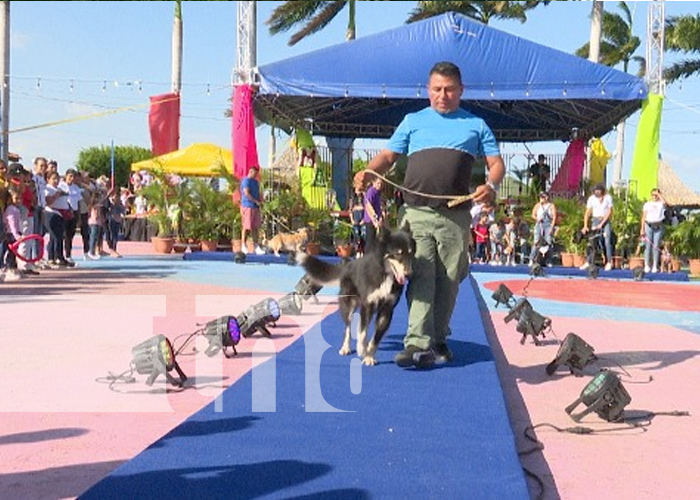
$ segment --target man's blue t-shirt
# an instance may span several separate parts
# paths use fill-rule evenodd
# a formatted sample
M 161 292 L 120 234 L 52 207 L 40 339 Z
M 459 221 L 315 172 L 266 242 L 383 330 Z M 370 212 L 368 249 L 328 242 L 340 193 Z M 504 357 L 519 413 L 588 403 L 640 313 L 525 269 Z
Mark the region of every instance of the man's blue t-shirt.
M 484 120 L 460 108 L 450 114 L 440 114 L 430 106 L 420 111 L 408 114 L 399 125 L 387 145 L 388 149 L 397 153 L 409 155 L 404 183 L 404 187 L 417 192 L 439 195 L 464 195 L 469 193 L 472 163 L 479 156 L 499 156 L 500 152 L 494 134 Z M 420 196 L 406 192 L 403 197 L 409 206 L 418 206 L 445 207 L 448 200 Z
M 248 199 L 245 195 L 245 190 L 246 188 L 250 191 L 250 196 L 257 200 L 261 199 L 260 198 L 260 187 L 259 182 L 255 179 L 249 177 L 245 177 L 241 182 L 240 186 L 241 192 L 241 205 L 246 208 L 260 208 L 257 204 Z

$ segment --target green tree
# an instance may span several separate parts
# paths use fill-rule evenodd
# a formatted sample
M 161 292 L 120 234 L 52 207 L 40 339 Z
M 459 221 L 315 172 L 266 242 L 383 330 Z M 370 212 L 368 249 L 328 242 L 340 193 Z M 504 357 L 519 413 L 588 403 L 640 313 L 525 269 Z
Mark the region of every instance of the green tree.
M 410 23 L 452 11 L 462 14 L 484 24 L 488 24 L 492 19 L 516 19 L 522 23 L 527 20 L 526 12 L 541 5 L 547 5 L 551 1 L 419 1 L 417 6 L 409 15 L 407 22 Z
M 694 15 L 675 16 L 667 18 L 665 26 L 665 46 L 668 51 L 686 54 L 691 54 L 697 56 L 700 52 L 700 14 Z M 700 72 L 700 58 L 691 58 L 682 60 L 673 64 L 664 70 L 664 76 L 667 81 L 671 82 L 692 76 Z
M 623 71 L 628 72 L 630 62 L 635 61 L 639 63 L 638 76 L 643 76 L 645 68 L 645 58 L 634 55 L 641 43 L 641 39 L 633 34 L 633 20 L 631 12 L 626 2 L 622 1 L 617 3 L 621 13 L 615 13 L 607 11 L 603 12 L 601 33 L 602 33 L 599 62 L 612 67 L 622 64 Z M 589 52 L 589 42 L 576 50 L 576 55 L 587 59 Z
M 128 186 L 131 164 L 144 160 L 150 159 L 153 155 L 149 149 L 137 146 L 115 146 L 114 153 L 115 186 Z M 103 175 L 111 177 L 111 146 L 97 146 L 83 149 L 79 152 L 78 158 L 76 162 L 76 167 L 80 170 L 88 171 L 93 178 Z
M 269 27 L 269 32 L 273 35 L 285 32 L 295 27 L 301 26 L 300 30 L 293 34 L 288 41 L 288 45 L 292 46 L 308 36 L 324 29 L 347 5 L 348 9 L 348 22 L 346 34 L 346 40 L 352 40 L 356 38 L 356 0 L 340 1 L 313 1 L 301 0 L 299 1 L 285 1 L 273 11 L 266 23 Z

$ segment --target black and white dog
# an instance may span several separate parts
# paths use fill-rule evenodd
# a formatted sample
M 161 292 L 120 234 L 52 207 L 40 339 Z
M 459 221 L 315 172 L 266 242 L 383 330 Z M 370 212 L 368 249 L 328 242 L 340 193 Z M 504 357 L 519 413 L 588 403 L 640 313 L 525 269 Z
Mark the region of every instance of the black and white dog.
M 305 254 L 299 255 L 299 262 L 311 279 L 319 284 L 339 283 L 339 310 L 345 326 L 344 342 L 339 352 L 342 356 L 351 354 L 351 325 L 353 312 L 359 309 L 360 321 L 357 342 L 357 353 L 364 365 L 376 365 L 375 355 L 378 345 L 391 323 L 395 306 L 399 299 L 407 279 L 411 275 L 415 244 L 408 228 L 393 231 L 381 227 L 374 245 L 366 251 L 363 257 L 341 264 L 331 264 Z M 368 345 L 368 326 L 376 313 L 375 333 Z

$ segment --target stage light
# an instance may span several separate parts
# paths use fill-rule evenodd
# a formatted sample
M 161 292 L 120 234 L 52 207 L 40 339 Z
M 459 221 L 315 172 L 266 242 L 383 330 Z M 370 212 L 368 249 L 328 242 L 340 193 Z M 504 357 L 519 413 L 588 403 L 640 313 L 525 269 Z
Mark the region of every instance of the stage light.
M 211 357 L 220 351 L 223 351 L 224 356 L 229 358 L 238 354 L 235 346 L 239 343 L 241 337 L 241 333 L 237 318 L 233 316 L 223 316 L 205 324 L 203 331 L 203 335 L 208 339 L 209 345 L 205 352 L 206 355 Z M 228 354 L 226 347 L 231 347 L 233 351 L 233 355 Z
M 517 302 L 513 307 L 509 313 L 504 317 L 504 322 L 508 323 L 515 318 L 519 318 L 522 312 L 526 310 L 532 310 L 532 307 L 528 300 L 524 298 L 520 298 Z
M 574 370 L 581 370 L 586 366 L 597 359 L 594 353 L 594 348 L 574 333 L 569 333 L 562 342 L 555 358 L 546 368 L 546 373 L 552 376 L 560 365 L 568 366 L 572 374 L 576 374 Z
M 171 342 L 163 335 L 158 335 L 143 342 L 132 348 L 132 363 L 138 373 L 150 375 L 145 384 L 152 385 L 157 377 L 162 374 L 166 377 L 167 381 L 174 385 L 182 386 L 187 377 L 181 369 L 176 361 L 175 356 Z M 179 380 L 173 377 L 169 372 L 175 369 L 180 377 Z
M 578 422 L 586 415 L 592 412 L 596 413 L 603 419 L 610 422 L 615 422 L 620 421 L 625 406 L 631 402 L 631 397 L 624 387 L 623 387 L 618 375 L 610 371 L 600 371 L 587 385 L 582 391 L 580 397 L 565 409 L 566 413 L 569 414 L 574 421 Z M 572 414 L 573 410 L 582 402 L 588 407 L 583 411 L 577 414 Z
M 319 302 L 316 295 L 323 287 L 312 281 L 308 274 L 305 274 L 295 286 L 295 290 L 304 300 L 308 300 L 312 296 L 317 304 Z
M 234 254 L 234 262 L 238 264 L 242 264 L 246 263 L 247 258 L 246 254 L 241 251 L 239 251 Z
M 588 267 L 587 272 L 587 277 L 591 279 L 597 279 L 599 274 L 599 267 L 594 264 L 593 264 Z
M 299 315 L 302 311 L 302 307 L 303 303 L 302 298 L 297 292 L 292 292 L 282 297 L 279 301 L 279 306 L 281 314 L 294 315 Z
M 523 334 L 520 344 L 524 344 L 528 335 L 532 336 L 533 340 L 536 345 L 540 344 L 538 337 L 539 336 L 545 337 L 545 330 L 549 329 L 551 325 L 551 319 L 541 315 L 532 309 L 524 309 L 520 315 L 516 329 L 519 332 Z
M 251 337 L 256 331 L 267 337 L 271 337 L 271 334 L 267 328 L 268 325 L 273 325 L 280 318 L 280 309 L 279 305 L 274 299 L 268 298 L 252 306 L 247 309 L 237 317 L 238 325 L 240 325 L 240 332 L 245 337 Z
M 644 267 L 642 266 L 637 266 L 632 269 L 632 270 L 634 281 L 641 281 L 643 280 L 645 276 Z
M 510 308 L 515 305 L 515 299 L 512 292 L 505 284 L 501 283 L 496 290 L 492 295 L 492 298 L 496 301 L 495 308 L 502 304 Z
M 536 263 L 531 267 L 530 272 L 530 276 L 535 277 L 545 277 L 546 275 L 544 269 L 541 265 Z

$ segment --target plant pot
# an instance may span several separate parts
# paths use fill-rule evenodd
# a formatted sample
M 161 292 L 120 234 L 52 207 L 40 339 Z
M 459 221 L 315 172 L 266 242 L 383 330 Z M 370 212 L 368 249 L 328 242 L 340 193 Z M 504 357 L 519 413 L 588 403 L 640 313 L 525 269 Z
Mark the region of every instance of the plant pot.
M 572 253 L 562 253 L 560 254 L 561 258 L 561 262 L 563 267 L 574 267 L 574 256 L 576 256 Z
M 586 263 L 586 257 L 582 255 L 574 254 L 573 260 L 574 262 L 574 267 L 580 267 Z
M 173 248 L 175 243 L 175 239 L 171 237 L 152 237 L 151 239 L 153 246 L 153 248 L 156 253 L 169 254 L 173 251 Z
M 217 250 L 218 242 L 219 241 L 213 240 L 202 240 L 201 243 L 202 251 L 207 252 L 214 252 Z
M 242 247 L 243 247 L 241 239 L 233 239 L 231 240 L 232 252 L 235 253 L 242 251 Z
M 199 242 L 192 242 L 188 244 L 188 246 L 191 252 L 197 252 L 201 251 L 201 243 Z
M 623 256 L 614 256 L 613 255 L 612 260 L 613 269 L 622 269 L 623 260 Z
M 185 253 L 188 247 L 187 243 L 180 242 L 176 242 L 173 246 L 173 251 L 176 253 L 181 254 Z
M 644 258 L 642 257 L 630 257 L 628 260 L 629 269 L 633 269 L 637 267 L 644 267 Z
M 306 245 L 306 253 L 309 255 L 319 255 L 320 253 L 320 244 L 317 242 L 307 242 Z
M 700 276 L 700 259 L 689 259 L 689 269 L 690 275 L 695 276 Z

